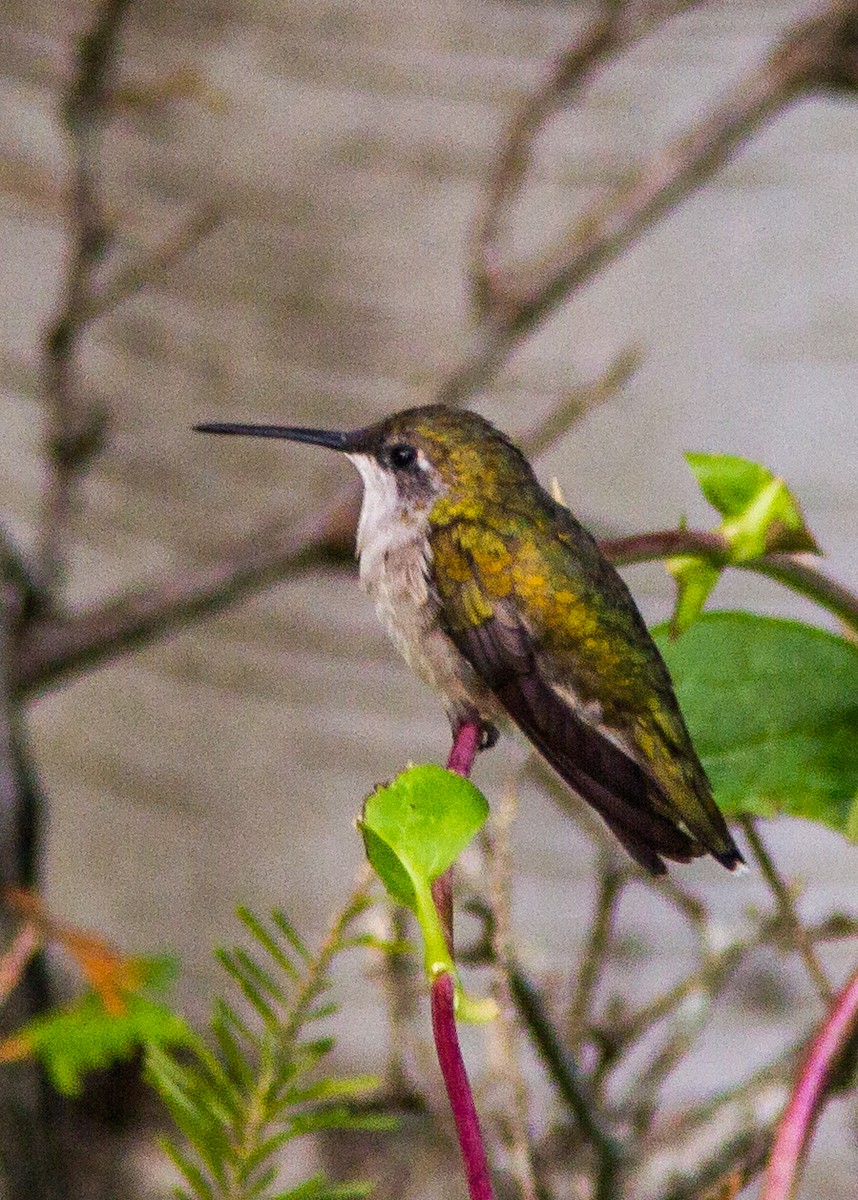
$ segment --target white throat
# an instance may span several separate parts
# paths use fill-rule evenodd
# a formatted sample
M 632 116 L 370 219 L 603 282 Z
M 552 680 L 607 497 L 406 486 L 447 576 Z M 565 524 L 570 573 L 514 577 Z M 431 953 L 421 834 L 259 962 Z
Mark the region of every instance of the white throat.
M 362 561 L 366 551 L 372 556 L 376 545 L 396 540 L 402 521 L 402 506 L 396 482 L 391 472 L 383 469 L 373 456 L 361 454 L 348 454 L 347 456 L 360 472 L 364 486 L 363 500 L 357 533 L 357 552 Z

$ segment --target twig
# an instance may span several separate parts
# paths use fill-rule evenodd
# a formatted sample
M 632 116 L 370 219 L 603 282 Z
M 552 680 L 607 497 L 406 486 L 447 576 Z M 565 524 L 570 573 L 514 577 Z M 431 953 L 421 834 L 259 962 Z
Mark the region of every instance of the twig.
M 834 1069 L 858 1027 L 858 970 L 838 994 L 829 1013 L 814 1040 L 778 1129 L 761 1195 L 761 1200 L 790 1200 L 794 1193 L 799 1171 Z
M 684 1109 L 680 1114 L 666 1114 L 642 1145 L 637 1169 L 631 1182 L 629 1200 L 656 1195 L 662 1200 L 700 1200 L 704 1190 L 738 1168 L 751 1177 L 762 1168 L 775 1125 L 789 1094 L 789 1081 L 795 1070 L 798 1047 L 794 1047 L 738 1085 L 700 1104 Z
M 496 304 L 476 326 L 461 358 L 438 388 L 439 399 L 459 404 L 487 381 L 540 322 L 686 197 L 714 175 L 746 142 L 759 127 L 802 95 L 816 89 L 854 89 L 858 75 L 853 33 L 856 0 L 834 0 L 820 16 L 796 25 L 759 66 L 747 73 L 715 109 L 651 159 L 628 185 L 596 205 L 535 264 L 517 271 L 517 279 L 504 285 L 504 294 L 515 298 L 513 303 Z
M 580 1047 L 583 1036 L 590 1023 L 594 995 L 612 945 L 614 917 L 623 888 L 629 877 L 628 871 L 618 866 L 612 857 L 603 856 L 600 863 L 597 891 L 588 941 L 583 951 L 575 989 L 570 1005 L 566 1023 L 569 1049 L 573 1051 Z
M 756 940 L 735 941 L 721 951 L 708 957 L 700 968 L 687 976 L 675 985 L 625 1018 L 614 1034 L 619 1050 L 634 1045 L 659 1022 L 672 1014 L 680 1005 L 706 993 L 713 997 L 729 979 L 746 954 L 757 945 Z
M 99 286 L 98 276 L 113 233 L 99 196 L 100 158 L 104 128 L 114 111 L 113 79 L 121 31 L 131 0 L 102 0 L 89 31 L 81 38 L 74 74 L 67 90 L 62 112 L 74 164 L 69 204 L 70 245 L 58 309 L 44 336 L 43 378 L 48 410 L 47 462 L 38 564 L 40 581 L 47 592 L 56 593 L 63 575 L 63 544 L 73 507 L 75 483 L 102 446 L 108 416 L 103 407 L 88 397 L 80 379 L 77 359 L 81 339 L 88 326 L 167 270 L 213 229 L 219 218 L 213 207 L 205 206 L 165 242 L 116 270 L 115 276 Z
M 210 566 L 187 570 L 149 589 L 137 589 L 68 618 L 47 618 L 33 623 L 22 642 L 17 664 L 19 689 L 37 692 L 68 677 L 168 634 L 191 621 L 222 610 L 249 595 L 318 566 L 350 558 L 360 494 L 358 486 L 350 486 L 317 513 L 284 534 L 279 525 L 267 536 L 261 532 L 236 546 Z M 784 554 L 740 564 L 741 568 L 775 578 L 828 608 L 858 632 L 858 597 L 819 571 Z M 715 562 L 724 562 L 718 535 L 688 530 L 670 530 L 601 543 L 606 553 L 617 565 L 637 563 L 684 553 L 696 554 Z
M 828 1007 L 834 1002 L 835 992 L 816 954 L 812 940 L 799 915 L 790 891 L 769 854 L 755 821 L 751 816 L 744 815 L 739 819 L 744 832 L 764 878 L 775 898 L 782 921 L 803 961 L 823 1003 Z
M 221 211 L 211 204 L 204 204 L 183 224 L 160 243 L 118 268 L 112 278 L 89 295 L 83 306 L 81 322 L 89 324 L 111 313 L 124 301 L 163 276 L 216 228 L 221 220 Z
M 261 532 L 243 541 L 209 565 L 182 572 L 152 588 L 131 590 L 124 595 L 69 618 L 45 620 L 32 626 L 22 642 L 18 658 L 18 686 L 32 691 L 164 636 L 192 620 L 218 612 L 250 594 L 324 564 L 351 557 L 360 492 L 358 486 L 350 486 L 305 521 L 284 532 L 280 521 L 267 535 Z
M 518 774 L 517 770 L 503 792 L 487 834 L 490 896 L 493 918 L 491 930 L 496 999 L 498 1003 L 497 1028 L 507 1094 L 508 1119 L 504 1124 L 509 1128 L 508 1147 L 512 1172 L 515 1177 L 522 1200 L 537 1200 L 537 1187 L 529 1141 L 529 1097 L 520 1062 L 519 1033 L 513 1018 L 514 1010 L 510 974 L 514 953 L 511 913 L 511 892 L 512 886 L 510 840 L 510 827 L 516 813 Z
M 688 555 L 699 557 L 716 566 L 731 566 L 773 579 L 832 612 L 847 627 L 858 633 L 858 596 L 847 587 L 826 575 L 816 567 L 790 554 L 773 554 L 740 563 L 730 563 L 727 545 L 717 533 L 679 529 L 674 529 L 606 540 L 601 543 L 602 549 L 615 565 L 629 565 L 677 556 Z
M 74 168 L 70 199 L 71 243 L 58 311 L 45 335 L 44 386 L 48 405 L 47 470 L 38 562 L 40 579 L 47 592 L 55 592 L 62 575 L 62 546 L 71 512 L 73 483 L 102 444 L 106 416 L 100 407 L 85 399 L 77 376 L 76 361 L 78 344 L 86 323 L 86 309 L 110 235 L 109 224 L 98 197 L 97 175 L 103 128 L 108 115 L 110 86 L 122 23 L 130 0 L 102 0 L 89 31 L 80 38 L 76 67 L 63 106 L 63 117 L 73 156 Z
M 629 381 L 641 363 L 642 353 L 639 348 L 633 347 L 618 354 L 600 378 L 577 389 L 558 403 L 538 425 L 519 438 L 519 443 L 529 458 L 536 458 L 543 454 L 568 433 L 570 429 L 590 411 L 614 397 Z
M 447 971 L 434 978 L 431 989 L 431 1007 L 433 1032 L 439 1063 L 453 1114 L 467 1181 L 470 1200 L 494 1200 L 479 1120 L 459 1044 L 454 1011 L 454 981 Z
M 498 243 L 512 207 L 524 184 L 531 162 L 537 136 L 554 114 L 580 94 L 602 65 L 677 12 L 692 5 L 696 0 L 678 0 L 644 6 L 613 0 L 556 61 L 539 89 L 523 101 L 511 119 L 493 163 L 475 231 L 471 271 L 472 302 L 478 316 L 516 301 L 506 294 Z
M 512 994 L 524 1022 L 552 1082 L 577 1123 L 582 1133 L 593 1148 L 598 1161 L 596 1196 L 601 1200 L 607 1200 L 614 1195 L 614 1186 L 623 1160 L 623 1147 L 603 1126 L 592 1099 L 573 1059 L 561 1042 L 556 1029 L 545 1010 L 542 999 L 520 967 L 511 964 L 509 977 Z

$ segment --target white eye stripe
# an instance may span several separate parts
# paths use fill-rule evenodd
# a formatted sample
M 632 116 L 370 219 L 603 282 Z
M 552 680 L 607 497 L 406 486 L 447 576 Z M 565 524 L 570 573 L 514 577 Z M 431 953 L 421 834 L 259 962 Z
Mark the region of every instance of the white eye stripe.
M 418 450 L 417 455 L 417 465 L 423 472 L 428 472 L 430 465 L 428 460 L 422 450 Z

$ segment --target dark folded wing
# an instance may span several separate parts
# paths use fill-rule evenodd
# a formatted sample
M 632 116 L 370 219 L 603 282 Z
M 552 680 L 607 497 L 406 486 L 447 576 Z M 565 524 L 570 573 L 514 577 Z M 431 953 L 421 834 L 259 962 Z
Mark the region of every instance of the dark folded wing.
M 660 791 L 657 784 L 628 753 L 597 728 L 584 719 L 567 700 L 557 693 L 542 673 L 533 641 L 522 623 L 511 600 L 505 599 L 493 603 L 491 617 L 478 624 L 451 622 L 448 634 L 510 715 L 559 775 L 600 814 L 635 860 L 657 875 L 666 871 L 660 855 L 683 863 L 705 852 L 701 846 L 654 807 L 651 798 Z

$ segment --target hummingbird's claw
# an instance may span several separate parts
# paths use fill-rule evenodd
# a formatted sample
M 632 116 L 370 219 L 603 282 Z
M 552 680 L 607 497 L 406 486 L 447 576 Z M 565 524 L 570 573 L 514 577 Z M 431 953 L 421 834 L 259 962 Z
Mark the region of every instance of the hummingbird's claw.
M 481 727 L 481 737 L 479 749 L 482 751 L 493 748 L 497 743 L 500 736 L 500 732 L 496 726 L 488 722 L 482 722 Z

